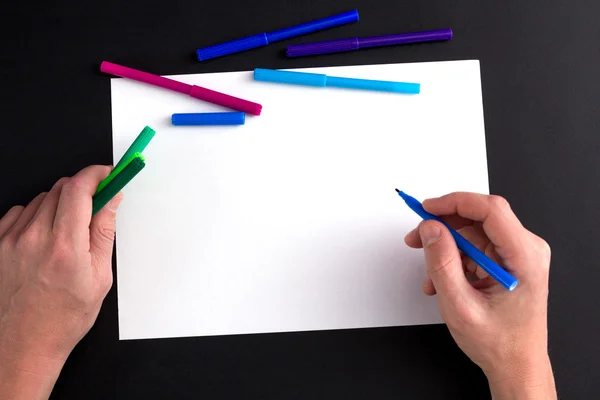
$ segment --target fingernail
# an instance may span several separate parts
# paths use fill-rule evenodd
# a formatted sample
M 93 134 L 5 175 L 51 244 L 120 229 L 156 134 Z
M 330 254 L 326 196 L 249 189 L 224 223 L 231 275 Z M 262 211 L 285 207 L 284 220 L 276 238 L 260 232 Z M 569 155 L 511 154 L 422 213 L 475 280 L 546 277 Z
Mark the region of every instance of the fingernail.
M 442 232 L 440 228 L 437 224 L 424 224 L 419 231 L 422 243 L 423 243 L 424 247 L 428 247 L 440 240 Z
M 123 197 L 122 193 L 119 193 L 109 202 L 108 207 L 111 211 L 116 212 L 123 198 Z

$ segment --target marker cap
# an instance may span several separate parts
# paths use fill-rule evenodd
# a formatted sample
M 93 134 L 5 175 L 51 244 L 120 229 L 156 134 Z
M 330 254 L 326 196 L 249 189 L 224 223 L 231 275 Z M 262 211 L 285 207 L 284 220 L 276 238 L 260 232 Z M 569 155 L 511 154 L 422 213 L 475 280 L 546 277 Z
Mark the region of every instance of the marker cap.
M 325 87 L 328 79 L 326 75 L 300 72 L 261 69 L 259 68 L 254 70 L 254 79 L 258 81 L 293 84 L 310 86 Z
M 221 113 L 181 113 L 172 115 L 172 124 L 178 126 L 209 126 L 232 125 L 244 125 L 245 121 L 245 113 L 241 112 L 223 112 Z
M 203 61 L 246 50 L 259 47 L 266 46 L 269 42 L 265 33 L 255 35 L 207 47 L 197 49 L 196 52 L 198 61 Z
M 275 31 L 266 33 L 267 38 L 269 43 L 275 42 L 310 33 L 346 24 L 355 22 L 359 20 L 359 15 L 357 10 L 351 10 L 353 11 L 346 12 L 314 21 Z
M 336 40 L 293 45 L 288 46 L 286 52 L 287 57 L 299 57 L 303 56 L 323 54 L 357 50 L 359 47 L 358 38 L 349 38 L 345 39 Z

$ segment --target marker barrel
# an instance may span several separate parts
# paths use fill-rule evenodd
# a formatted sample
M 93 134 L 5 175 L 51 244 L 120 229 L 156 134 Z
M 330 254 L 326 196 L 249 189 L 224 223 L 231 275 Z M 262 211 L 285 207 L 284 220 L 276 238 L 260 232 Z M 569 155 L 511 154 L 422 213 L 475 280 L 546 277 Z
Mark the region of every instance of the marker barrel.
M 224 112 L 222 113 L 181 113 L 172 115 L 172 124 L 178 126 L 210 126 L 233 125 L 245 125 L 245 113 L 241 112 Z

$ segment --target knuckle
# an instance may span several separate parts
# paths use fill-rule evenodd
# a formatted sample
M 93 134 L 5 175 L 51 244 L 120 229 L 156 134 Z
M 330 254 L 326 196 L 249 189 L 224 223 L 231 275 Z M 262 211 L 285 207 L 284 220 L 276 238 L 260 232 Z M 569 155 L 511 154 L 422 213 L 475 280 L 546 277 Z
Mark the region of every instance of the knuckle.
M 66 177 L 62 177 L 54 184 L 54 188 L 59 188 L 64 186 L 69 180 L 70 179 Z
M 60 178 L 63 182 L 63 187 L 66 189 L 73 189 L 78 190 L 81 186 L 81 179 L 80 179 L 76 176 L 69 178 Z
M 17 205 L 12 207 L 11 207 L 9 211 L 8 210 L 7 214 L 11 213 L 10 214 L 14 213 L 16 214 L 20 214 L 24 211 L 25 207 L 21 205 Z
M 14 248 L 15 248 L 15 244 L 16 240 L 15 240 L 13 235 L 5 235 L 0 242 L 0 253 L 5 254 L 11 254 Z
M 77 176 L 73 176 L 75 177 L 67 178 L 62 178 L 65 179 L 65 180 L 63 184 L 63 188 L 66 190 L 77 192 L 83 191 L 85 186 L 84 185 L 85 183 L 82 178 L 81 178 Z
M 543 257 L 544 261 L 549 262 L 551 258 L 551 248 L 549 244 L 543 239 L 539 237 L 536 236 L 535 243 L 536 251 L 539 255 Z
M 491 195 L 488 199 L 492 207 L 499 210 L 506 210 L 510 209 L 510 205 L 509 203 L 504 197 L 495 195 Z
M 0 219 L 0 224 L 4 221 L 12 221 L 11 225 L 15 225 L 14 224 L 18 219 L 25 209 L 26 208 L 20 205 L 18 205 L 10 208 L 6 214 L 1 218 Z M 5 235 L 11 231 L 12 229 L 8 225 L 5 233 L 4 231 Z M 0 239 L 2 236 L 2 234 L 0 234 Z
M 41 231 L 37 225 L 32 225 L 26 228 L 18 238 L 16 243 L 17 249 L 22 250 L 29 250 L 34 249 L 39 246 L 42 238 L 42 234 Z
M 430 267 L 430 273 L 434 274 L 438 274 L 443 272 L 449 268 L 455 261 L 454 257 L 450 255 L 442 255 L 439 259 L 434 262 Z
M 103 224 L 98 224 L 95 229 L 97 237 L 104 243 L 108 243 L 106 244 L 112 243 L 115 237 L 115 230 L 112 226 Z
M 71 261 L 72 257 L 72 249 L 65 240 L 58 239 L 53 242 L 51 252 L 53 261 L 58 264 L 61 265 L 67 264 Z
M 463 330 L 465 326 L 474 327 L 478 327 L 484 325 L 484 319 L 481 313 L 469 304 L 463 301 L 459 301 L 455 306 L 455 309 L 457 317 L 455 323 L 455 327 L 458 329 Z
M 45 199 L 47 197 L 48 193 L 49 192 L 42 192 L 34 199 L 37 203 L 38 208 L 39 207 Z
M 100 282 L 103 298 L 108 293 L 111 288 L 113 284 L 113 280 L 112 271 L 107 272 L 109 273 L 103 274 L 103 275 Z

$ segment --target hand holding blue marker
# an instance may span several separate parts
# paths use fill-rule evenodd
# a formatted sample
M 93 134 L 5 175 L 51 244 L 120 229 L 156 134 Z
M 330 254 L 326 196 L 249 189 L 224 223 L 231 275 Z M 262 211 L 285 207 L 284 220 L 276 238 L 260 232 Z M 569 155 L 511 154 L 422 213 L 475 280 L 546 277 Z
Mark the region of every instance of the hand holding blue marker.
M 505 288 L 510 291 L 514 290 L 518 284 L 518 280 L 511 275 L 499 265 L 492 260 L 483 253 L 440 218 L 427 212 L 419 201 L 396 188 L 396 191 L 399 195 L 413 211 L 425 220 L 435 220 L 445 225 L 452 235 L 456 242 L 458 248 L 462 251 Z

